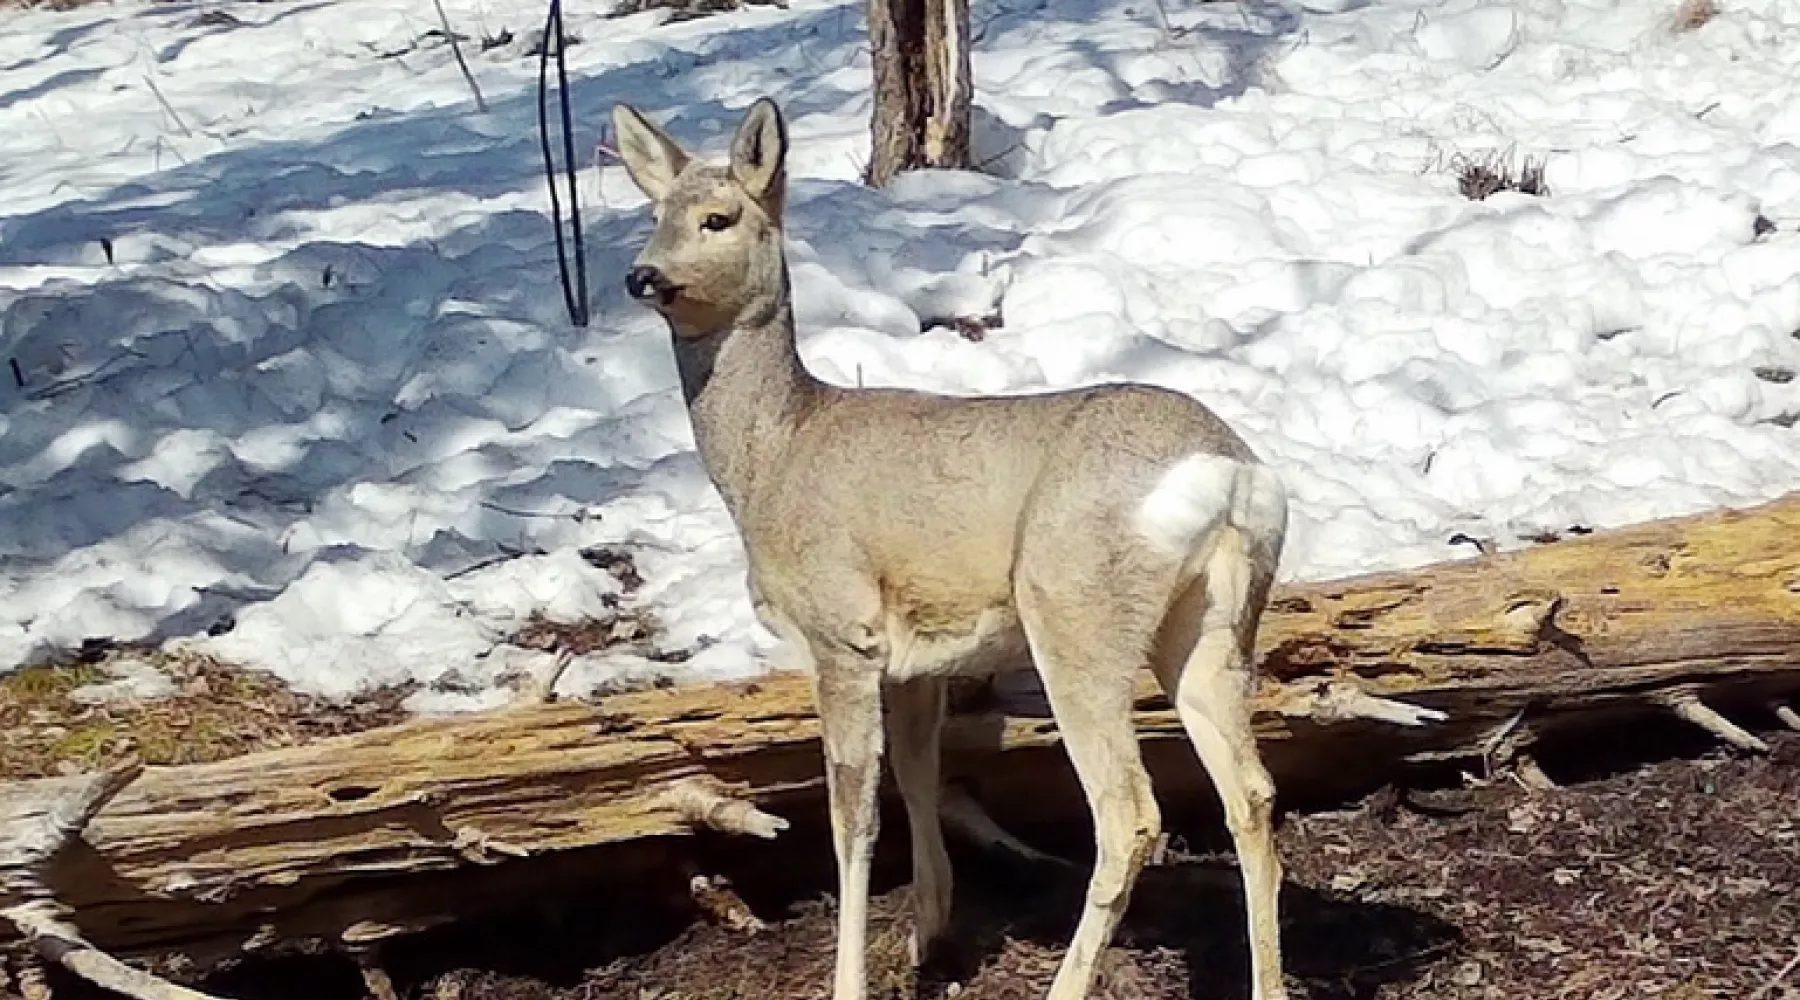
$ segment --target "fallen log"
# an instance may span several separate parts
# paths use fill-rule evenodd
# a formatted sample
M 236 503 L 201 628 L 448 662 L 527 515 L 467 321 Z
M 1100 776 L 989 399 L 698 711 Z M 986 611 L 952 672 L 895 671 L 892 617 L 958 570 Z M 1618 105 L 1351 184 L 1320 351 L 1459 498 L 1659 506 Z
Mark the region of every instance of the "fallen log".
M 86 940 L 114 955 L 178 955 L 192 968 L 298 941 L 357 948 L 575 880 L 591 886 L 677 865 L 684 836 L 709 826 L 779 840 L 786 818 L 815 820 L 824 812 L 818 730 L 804 678 L 776 673 L 754 683 L 655 690 L 607 697 L 596 704 L 541 704 L 476 716 L 430 719 L 211 764 L 145 769 L 36 875 Z M 1800 694 L 1800 494 L 1758 508 L 1656 522 L 1504 554 L 1395 573 L 1278 588 L 1265 621 L 1256 723 L 1284 798 L 1365 788 L 1405 760 L 1469 758 L 1503 761 L 1559 727 L 1647 713 L 1687 719 L 1748 748 L 1758 739 L 1725 718 L 1755 723 Z M 1053 723 L 1029 684 L 1002 682 L 960 696 L 946 734 L 946 770 L 1004 824 L 1086 820 Z M 1146 675 L 1139 689 L 1138 727 L 1164 803 L 1211 802 L 1211 793 L 1173 714 Z M 997 834 L 965 811 L 951 819 L 982 837 Z
M 55 898 L 44 877 L 44 866 L 91 821 L 93 815 L 142 771 L 136 764 L 92 775 L 16 784 L 0 789 L 0 914 L 32 942 L 40 960 L 56 963 L 83 979 L 136 1000 L 214 1000 L 208 995 L 176 985 L 123 963 L 86 941 L 80 930 L 69 923 L 67 908 Z

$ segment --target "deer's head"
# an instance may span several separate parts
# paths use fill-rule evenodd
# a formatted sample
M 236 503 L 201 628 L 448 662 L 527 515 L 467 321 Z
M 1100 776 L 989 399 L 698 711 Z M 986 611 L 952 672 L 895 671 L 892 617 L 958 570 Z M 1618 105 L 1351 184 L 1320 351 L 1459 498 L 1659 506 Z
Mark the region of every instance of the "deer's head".
M 732 140 L 729 162 L 723 166 L 697 162 L 670 137 L 629 105 L 616 105 L 613 115 L 619 152 L 634 183 L 651 199 L 655 230 L 624 279 L 630 295 L 667 317 L 678 334 L 702 337 L 778 308 L 787 295 L 781 243 L 787 137 L 782 117 L 774 102 L 764 97 L 751 106 Z

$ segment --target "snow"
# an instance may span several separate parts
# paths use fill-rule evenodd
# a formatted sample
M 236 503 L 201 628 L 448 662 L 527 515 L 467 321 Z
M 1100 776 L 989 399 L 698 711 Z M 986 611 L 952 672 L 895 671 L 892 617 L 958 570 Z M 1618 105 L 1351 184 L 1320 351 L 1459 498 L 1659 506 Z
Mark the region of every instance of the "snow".
M 177 686 L 169 676 L 153 664 L 129 656 L 110 659 L 101 668 L 110 679 L 87 684 L 70 690 L 68 696 L 71 701 L 85 705 L 98 705 L 142 703 L 165 699 L 177 693 Z
M 1734 0 L 1696 31 L 1673 32 L 1676 0 L 1035 0 L 976 5 L 977 151 L 989 172 L 908 174 L 885 193 L 855 183 L 867 149 L 869 71 L 858 2 L 807 0 L 674 24 L 658 11 L 609 20 L 602 0 L 570 8 L 578 150 L 595 148 L 613 101 L 634 101 L 688 143 L 717 156 L 747 104 L 766 92 L 783 103 L 794 139 L 789 245 L 804 354 L 817 373 L 838 382 L 992 393 L 1134 378 L 1194 392 L 1234 425 L 1288 482 L 1294 512 L 1284 578 L 1320 578 L 1470 555 L 1457 533 L 1519 548 L 1529 536 L 1754 503 L 1800 487 L 1800 39 L 1800 7 L 1787 0 Z M 663 675 L 686 681 L 761 673 L 773 646 L 749 614 L 738 538 L 697 460 L 663 331 L 618 280 L 649 226 L 641 197 L 616 165 L 582 176 L 595 320 L 579 330 L 563 314 L 535 131 L 534 8 L 446 0 L 490 109 L 477 112 L 428 5 L 415 0 L 121 3 L 10 12 L 0 47 L 0 348 L 0 457 L 0 671 L 54 658 L 94 637 L 199 650 L 332 698 L 411 680 L 420 712 L 497 705 L 506 677 L 547 668 L 548 656 L 505 641 L 533 616 L 575 622 L 627 600 L 652 611 L 680 665 L 613 650 L 578 658 L 559 689 L 572 694 Z M 1550 195 L 1459 196 L 1455 165 L 1494 158 L 1544 161 Z M 628 550 L 645 580 L 633 594 L 583 551 Z M 997 313 L 1005 322 L 978 343 L 924 322 Z

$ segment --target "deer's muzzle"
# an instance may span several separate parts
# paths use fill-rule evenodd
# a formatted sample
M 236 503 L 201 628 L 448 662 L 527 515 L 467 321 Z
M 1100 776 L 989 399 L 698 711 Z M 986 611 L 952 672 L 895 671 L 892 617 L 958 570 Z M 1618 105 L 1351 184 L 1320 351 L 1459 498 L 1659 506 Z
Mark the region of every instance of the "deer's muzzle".
M 639 265 L 629 269 L 625 279 L 626 289 L 633 298 L 645 303 L 670 305 L 681 287 L 669 281 L 666 275 L 656 267 Z

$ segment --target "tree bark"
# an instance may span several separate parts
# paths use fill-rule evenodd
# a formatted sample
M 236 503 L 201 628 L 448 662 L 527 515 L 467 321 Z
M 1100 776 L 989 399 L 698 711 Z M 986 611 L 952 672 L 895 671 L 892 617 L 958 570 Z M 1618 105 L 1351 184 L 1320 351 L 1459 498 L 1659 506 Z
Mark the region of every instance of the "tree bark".
M 969 46 L 969 12 L 967 0 L 870 0 L 868 18 L 873 63 L 875 104 L 871 123 L 872 149 L 866 180 L 880 188 L 902 171 L 922 167 L 965 169 L 971 166 L 970 131 L 972 93 Z
M 212 764 L 147 769 L 87 823 L 84 834 L 38 874 L 94 946 L 116 954 L 178 953 L 199 966 L 280 943 L 359 944 L 472 914 L 477 905 L 594 880 L 670 868 L 696 830 L 710 827 L 784 840 L 783 821 L 816 822 L 824 815 L 818 727 L 804 679 L 781 673 L 750 684 L 701 686 L 610 696 L 600 703 L 535 706 L 477 716 L 430 719 Z M 1407 759 L 1502 758 L 1555 729 L 1650 713 L 1713 728 L 1720 711 L 1775 724 L 1775 707 L 1800 693 L 1800 494 L 1760 508 L 1648 524 L 1508 554 L 1340 581 L 1277 588 L 1264 623 L 1256 726 L 1284 799 L 1367 790 Z M 1005 824 L 1085 823 L 1087 813 L 1049 717 L 1032 685 L 1002 684 L 963 693 L 946 730 L 946 772 Z M 1140 678 L 1137 719 L 1147 759 L 1167 808 L 1212 801 L 1211 790 L 1168 706 L 1147 675 Z M 30 785 L 0 786 L 0 803 L 31 800 Z

